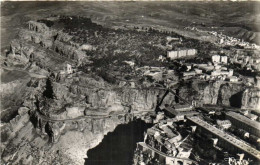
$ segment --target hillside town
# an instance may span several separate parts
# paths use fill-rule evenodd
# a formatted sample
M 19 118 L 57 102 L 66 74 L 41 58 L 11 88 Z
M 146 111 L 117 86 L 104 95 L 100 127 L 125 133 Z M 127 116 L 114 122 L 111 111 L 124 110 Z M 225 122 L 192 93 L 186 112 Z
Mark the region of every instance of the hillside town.
M 194 31 L 202 34 L 206 33 L 215 38 L 212 42 L 184 36 L 176 32 L 159 30 L 152 27 L 141 27 L 129 28 L 125 26 L 107 27 L 93 21 L 88 17 L 64 15 L 50 15 L 41 19 L 28 21 L 25 27 L 20 29 L 17 38 L 13 39 L 1 59 L 3 87 L 0 92 L 3 93 L 2 102 L 1 134 L 3 138 L 1 146 L 1 160 L 5 164 L 74 164 L 113 164 L 113 162 L 140 165 L 197 165 L 201 164 L 254 165 L 260 163 L 260 47 L 254 43 L 251 43 L 213 31 L 201 31 L 196 28 L 185 28 L 185 30 Z M 111 140 L 111 136 L 129 137 L 131 142 Z M 140 123 L 140 130 L 126 127 L 130 124 Z M 121 160 L 119 154 L 128 155 L 127 160 Z M 125 131 L 121 136 L 120 129 Z M 116 146 L 121 149 L 112 149 Z M 115 156 L 118 160 L 112 160 Z

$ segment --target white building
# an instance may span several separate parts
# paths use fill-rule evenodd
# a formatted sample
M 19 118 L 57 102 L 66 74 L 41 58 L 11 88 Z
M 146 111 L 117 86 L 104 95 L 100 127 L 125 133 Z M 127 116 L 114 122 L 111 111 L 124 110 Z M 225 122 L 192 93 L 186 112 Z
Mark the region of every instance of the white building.
M 260 77 L 258 76 L 256 76 L 255 81 L 255 87 L 256 87 L 260 88 Z
M 136 66 L 135 65 L 135 62 L 131 61 L 124 61 L 124 62 L 132 67 Z
M 177 59 L 178 57 L 178 51 L 168 51 L 167 53 L 167 57 L 171 59 Z
M 178 58 L 185 57 L 187 53 L 187 51 L 185 50 L 181 50 L 179 51 L 178 52 Z
M 189 72 L 183 72 L 183 76 L 185 77 L 188 76 L 192 76 L 196 75 L 196 72 L 195 71 L 191 71 Z
M 228 120 L 217 120 L 217 124 L 221 127 L 225 129 L 227 129 L 231 127 L 232 126 L 230 121 Z
M 229 81 L 232 82 L 238 82 L 238 78 L 235 76 L 231 76 L 230 78 L 229 76 Z
M 187 56 L 192 56 L 196 54 L 197 52 L 197 50 L 195 49 L 188 49 L 187 52 Z
M 202 74 L 202 70 L 201 69 L 197 69 L 196 67 L 195 72 L 197 74 Z
M 213 64 L 214 62 L 219 63 L 220 61 L 220 55 L 214 55 L 213 54 L 212 59 Z
M 164 61 L 166 58 L 162 55 L 160 55 L 158 59 L 160 61 Z
M 69 74 L 73 73 L 72 66 L 69 64 L 68 63 L 66 68 L 67 74 Z
M 197 51 L 196 49 L 183 49 L 185 50 L 172 51 L 168 51 L 167 53 L 167 57 L 171 59 L 175 59 L 189 56 L 193 56 L 196 55 Z
M 228 59 L 227 56 L 221 56 L 221 63 L 227 64 Z
M 187 71 L 191 70 L 192 66 L 190 65 L 186 65 L 187 69 Z
M 229 72 L 228 76 L 233 76 L 233 69 L 230 69 Z

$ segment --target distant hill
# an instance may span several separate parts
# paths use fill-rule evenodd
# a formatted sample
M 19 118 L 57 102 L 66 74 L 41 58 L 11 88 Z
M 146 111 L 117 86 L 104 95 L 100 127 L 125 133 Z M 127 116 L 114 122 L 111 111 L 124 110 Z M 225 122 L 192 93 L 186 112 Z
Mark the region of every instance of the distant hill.
M 221 31 L 225 34 L 245 39 L 247 41 L 259 43 L 260 28 L 260 2 L 3 2 L 1 5 L 1 40 L 2 42 L 1 47 L 3 48 L 9 45 L 10 40 L 14 38 L 21 26 L 25 26 L 25 22 L 32 19 L 37 19 L 54 14 L 62 14 L 86 16 L 91 18 L 94 21 L 101 23 L 106 26 L 138 25 L 147 26 L 158 25 L 169 28 L 176 28 L 183 29 L 183 27 L 191 25 L 200 28 L 205 28 L 213 26 L 218 27 L 218 31 Z

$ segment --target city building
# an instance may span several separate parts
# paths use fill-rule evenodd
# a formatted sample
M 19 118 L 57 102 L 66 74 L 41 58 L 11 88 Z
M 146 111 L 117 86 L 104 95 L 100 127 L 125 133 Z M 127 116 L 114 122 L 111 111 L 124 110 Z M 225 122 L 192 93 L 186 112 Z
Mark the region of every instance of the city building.
M 189 76 L 195 76 L 196 74 L 196 72 L 194 71 L 190 71 L 188 72 L 183 72 L 183 75 L 184 77 Z
M 232 77 L 233 73 L 233 71 L 231 68 L 229 71 L 223 70 L 214 70 L 211 72 L 211 76 L 215 76 L 226 75 L 229 77 Z
M 258 76 L 256 76 L 255 79 L 255 87 L 260 88 L 260 77 Z
M 69 64 L 68 63 L 66 68 L 67 74 L 69 74 L 73 73 L 72 66 Z
M 165 110 L 165 114 L 170 117 L 175 117 L 178 121 L 183 120 L 185 120 L 185 117 L 192 116 L 200 115 L 198 114 L 200 113 L 189 109 L 180 108 L 182 109 L 177 109 L 169 107 L 167 107 L 163 110 Z
M 244 129 L 245 130 L 251 134 L 255 135 L 259 137 L 260 137 L 260 123 L 256 121 L 250 119 L 240 114 L 233 112 L 226 112 L 226 118 L 231 121 L 232 125 L 233 125 L 238 128 Z
M 76 70 L 71 67 L 73 66 L 69 64 L 65 64 L 67 65 L 63 66 L 63 70 L 60 70 L 59 73 L 60 76 L 63 77 L 68 74 L 71 74 Z
M 227 64 L 228 60 L 227 56 L 221 56 L 221 63 Z
M 215 63 L 219 63 L 220 61 L 220 55 L 213 55 L 212 58 L 212 62 Z
M 213 65 L 203 64 L 197 64 L 199 65 L 194 65 L 196 66 L 200 69 L 205 72 L 209 72 L 213 70 L 214 68 L 214 66 Z
M 215 140 L 215 145 L 217 145 L 229 151 L 230 152 L 237 154 L 238 153 L 244 153 L 251 157 L 252 158 L 257 159 L 259 162 L 260 158 L 260 151 L 257 150 L 251 146 L 247 143 L 221 130 L 210 124 L 198 117 L 194 116 L 192 117 L 187 117 L 188 121 L 192 124 L 195 124 L 197 127 L 195 132 L 202 134 L 209 138 L 213 139 L 217 138 L 216 142 Z
M 178 58 L 185 57 L 187 54 L 188 56 L 187 51 L 188 50 L 179 50 L 178 53 Z
M 173 122 L 168 120 L 174 120 L 172 119 L 167 120 L 169 121 L 162 121 L 158 124 L 154 125 L 153 127 L 148 129 L 146 134 L 145 135 L 144 142 L 141 142 L 137 143 L 137 150 L 138 150 L 149 155 L 150 158 L 155 158 L 157 159 L 159 163 L 170 165 L 180 164 L 184 164 L 188 165 L 193 163 L 195 162 L 190 159 L 189 158 L 191 154 L 192 148 L 191 138 L 190 140 L 189 135 L 184 138 L 181 135 L 176 129 Z
M 221 128 L 226 129 L 230 128 L 231 126 L 231 122 L 228 120 L 217 120 L 217 123 Z
M 163 61 L 167 59 L 162 55 L 161 54 L 158 58 L 159 61 Z
M 238 82 L 238 78 L 236 76 L 232 76 L 227 79 L 231 82 Z
M 202 74 L 202 70 L 200 69 L 195 68 L 194 70 L 196 74 Z
M 190 71 L 192 67 L 191 65 L 186 65 L 187 69 L 187 71 Z
M 168 51 L 167 53 L 167 57 L 171 59 L 177 59 L 178 57 L 178 51 Z
M 179 41 L 181 39 L 179 38 L 168 36 L 167 36 L 166 39 L 168 42 L 175 41 Z
M 197 50 L 195 49 L 187 49 L 187 56 L 194 56 L 197 52 Z
M 165 116 L 164 113 L 165 112 L 158 112 L 156 116 L 156 120 L 155 118 L 154 123 L 158 123 L 159 121 L 163 120 Z
M 175 110 L 180 111 L 190 111 L 194 108 L 190 105 L 188 104 L 176 104 L 173 106 Z
M 158 163 L 164 164 L 167 165 L 175 165 L 180 164 L 187 165 L 191 165 L 195 163 L 195 161 L 191 160 L 191 159 L 175 157 L 171 156 L 169 156 L 151 147 L 145 143 L 143 142 L 138 142 L 137 145 L 137 149 L 143 152 L 148 154 L 151 157 L 156 159 Z M 145 163 L 143 162 L 139 164 L 141 164 L 145 165 Z
M 173 60 L 174 59 L 175 59 L 191 56 L 195 56 L 197 52 L 197 50 L 195 49 L 185 49 L 181 50 L 169 51 L 167 53 L 167 57 Z

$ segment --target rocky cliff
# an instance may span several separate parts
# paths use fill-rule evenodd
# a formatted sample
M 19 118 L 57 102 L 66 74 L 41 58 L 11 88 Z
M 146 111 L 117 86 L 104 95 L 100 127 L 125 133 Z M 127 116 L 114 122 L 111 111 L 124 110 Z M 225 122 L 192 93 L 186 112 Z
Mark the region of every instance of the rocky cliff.
M 9 124 L 4 125 L 2 133 L 3 137 L 2 151 L 2 158 L 4 162 L 8 162 L 14 164 L 40 164 L 44 162 L 48 164 L 53 164 L 57 163 L 64 164 L 84 164 L 84 158 L 86 158 L 88 149 L 92 148 L 99 144 L 107 133 L 113 131 L 117 125 L 128 123 L 129 121 L 133 120 L 133 116 L 127 114 L 127 110 L 141 111 L 148 110 L 152 111 L 155 108 L 158 91 L 140 90 L 132 89 L 118 90 L 114 90 L 110 87 L 101 79 L 96 80 L 88 76 L 84 75 L 84 79 L 80 76 L 72 77 L 63 82 L 51 81 L 51 85 L 55 98 L 47 101 L 52 105 L 50 108 L 59 108 L 66 104 L 71 103 L 71 107 L 87 102 L 87 106 L 96 108 L 96 112 L 92 112 L 98 115 L 101 111 L 106 112 L 113 112 L 117 111 L 124 112 L 117 114 L 108 116 L 92 117 L 87 116 L 79 119 L 74 119 L 70 116 L 62 115 L 60 111 L 56 113 L 54 111 L 50 112 L 48 117 L 40 114 L 37 110 L 37 95 L 39 98 L 46 89 L 46 79 L 36 82 L 32 80 L 28 84 L 35 87 L 35 91 L 30 96 L 26 97 L 22 107 L 18 110 L 19 114 L 15 118 L 11 120 Z M 84 96 L 83 102 L 74 96 Z M 116 109 L 114 105 L 121 105 L 122 109 Z M 60 118 L 53 118 L 56 114 Z M 81 83 L 75 83 L 78 79 Z M 139 115 L 135 117 L 145 117 Z
M 191 103 L 192 101 L 196 101 L 197 106 L 205 104 L 214 104 L 234 107 L 241 108 L 247 108 L 255 110 L 259 110 L 260 99 L 259 94 L 259 88 L 249 88 L 242 84 L 238 83 L 231 83 L 218 81 L 206 82 L 196 81 L 192 81 L 194 82 L 190 82 L 180 85 L 177 89 L 179 96 L 187 100 Z M 165 98 L 164 103 L 170 105 L 175 103 L 179 101 L 173 94 L 169 93 Z
M 19 35 L 20 38 L 12 42 L 8 56 L 11 64 L 21 64 L 28 72 L 48 74 L 48 79 L 35 79 L 31 78 L 24 81 L 14 81 L 4 85 L 0 92 L 4 94 L 6 100 L 16 92 L 19 97 L 19 104 L 18 115 L 8 122 L 3 125 L 1 150 L 4 163 L 19 164 L 83 164 L 88 150 L 98 145 L 106 134 L 112 131 L 120 124 L 126 123 L 136 118 L 149 118 L 148 112 L 154 112 L 159 102 L 162 106 L 171 105 L 182 101 L 170 92 L 165 89 L 153 88 L 147 89 L 127 87 L 120 87 L 116 84 L 110 84 L 98 76 L 92 73 L 87 74 L 82 72 L 78 72 L 70 74 L 60 74 L 64 69 L 64 64 L 71 63 L 76 65 L 84 59 L 89 59 L 85 51 L 93 48 L 89 45 L 82 46 L 74 42 L 72 36 L 61 31 L 53 29 L 42 23 L 38 22 L 30 21 L 28 25 L 29 29 L 21 31 Z M 217 81 L 199 81 L 195 80 L 191 82 L 181 82 L 174 90 L 181 97 L 190 102 L 195 101 L 198 107 L 204 104 L 213 104 L 254 109 L 258 109 L 260 104 L 260 99 L 259 89 L 253 88 L 248 89 L 242 84 Z M 129 112 L 136 112 L 135 116 Z M 26 92 L 21 90 L 26 88 Z
M 19 35 L 20 39 L 22 39 L 28 42 L 32 42 L 38 44 L 40 44 L 43 48 L 52 50 L 59 54 L 61 56 L 66 57 L 73 60 L 79 61 L 86 57 L 86 54 L 82 49 L 79 44 L 76 43 L 72 41 L 72 36 L 69 35 L 57 29 L 50 28 L 48 27 L 43 23 L 32 21 L 31 21 L 27 24 L 29 24 L 29 29 L 24 29 L 20 31 Z
M 126 114 L 130 111 L 144 112 L 145 111 L 153 111 L 156 107 L 161 98 L 165 95 L 162 104 L 174 104 L 180 101 L 172 94 L 160 89 L 149 89 L 151 90 L 128 88 L 118 88 L 110 85 L 100 78 L 82 73 L 77 73 L 59 81 L 51 81 L 50 86 L 55 97 L 48 101 L 51 106 L 46 106 L 50 109 L 42 109 L 43 112 L 48 111 L 49 116 L 45 116 L 36 111 L 37 107 L 35 95 L 41 96 L 46 89 L 46 80 L 42 80 L 37 83 L 33 81 L 29 84 L 35 84 L 39 90 L 25 100 L 27 100 L 22 104 L 27 107 L 19 108 L 19 115 L 4 126 L 3 134 L 4 138 L 2 147 L 3 151 L 3 160 L 7 162 L 27 164 L 29 163 L 38 164 L 45 162 L 49 164 L 53 164 L 57 162 L 64 164 L 74 162 L 71 164 L 83 164 L 88 150 L 99 144 L 107 133 L 113 131 L 117 125 L 126 123 L 132 120 L 134 116 Z M 217 82 L 195 82 L 179 85 L 177 94 L 182 97 L 190 101 L 193 99 L 202 104 L 217 104 L 235 106 L 239 105 L 256 108 L 259 96 L 259 92 L 254 92 L 256 89 L 245 89 L 243 85 Z M 67 112 L 72 108 L 74 112 L 76 107 L 78 107 L 85 105 L 83 114 L 88 116 L 81 118 L 75 118 L 63 112 Z M 88 117 L 89 114 L 105 114 L 96 118 Z M 24 142 L 19 144 L 19 140 Z M 58 111 L 54 110 L 58 107 Z M 80 108 L 77 113 L 80 113 Z
M 242 95 L 242 103 L 241 107 L 244 109 L 249 109 L 258 110 L 256 111 L 260 112 L 260 89 L 258 88 L 249 88 L 245 90 L 244 91 Z
M 39 117 L 37 120 L 39 120 L 36 127 L 32 124 L 36 120 L 29 116 L 27 108 L 23 108 L 24 110 L 7 125 L 4 126 L 2 130 L 2 143 L 1 147 L 2 151 L 2 159 L 6 162 L 14 164 L 39 164 L 43 163 L 52 164 L 58 163 L 63 164 L 84 164 L 84 158 L 86 158 L 88 149 L 92 148 L 99 144 L 107 133 L 113 131 L 117 125 L 126 123 L 132 119 L 127 116 L 122 116 L 100 119 L 86 119 L 75 121 L 45 121 Z M 58 141 L 50 141 L 53 140 L 48 138 L 51 133 L 53 138 L 60 137 Z

